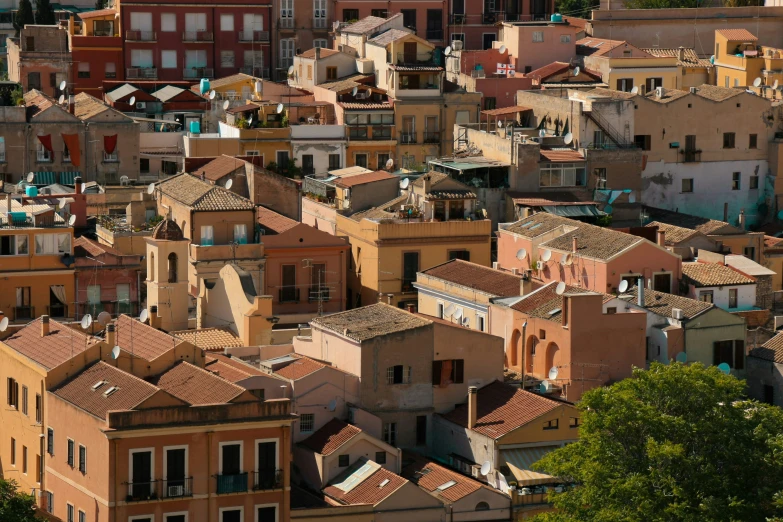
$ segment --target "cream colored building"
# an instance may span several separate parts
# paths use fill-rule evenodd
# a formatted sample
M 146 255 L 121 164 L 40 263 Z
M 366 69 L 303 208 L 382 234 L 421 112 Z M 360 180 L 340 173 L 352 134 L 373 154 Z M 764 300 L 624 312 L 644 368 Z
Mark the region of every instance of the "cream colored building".
M 629 92 L 635 87 L 645 91 L 650 91 L 658 87 L 673 89 L 681 88 L 680 80 L 681 76 L 677 56 L 656 56 L 639 48 L 634 46 L 626 41 L 621 41 L 587 37 L 577 42 L 577 55 L 582 55 L 584 65 L 587 69 L 600 73 L 604 82 L 612 89 Z

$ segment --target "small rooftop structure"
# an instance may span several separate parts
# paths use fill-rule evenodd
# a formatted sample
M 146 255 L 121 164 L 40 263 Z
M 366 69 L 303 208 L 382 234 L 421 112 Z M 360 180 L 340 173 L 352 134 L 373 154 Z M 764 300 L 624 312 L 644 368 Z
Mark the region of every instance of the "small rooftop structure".
M 683 277 L 697 287 L 707 287 L 737 285 L 755 284 L 757 282 L 753 278 L 749 277 L 730 267 L 718 263 L 696 262 L 682 264 Z
M 428 326 L 432 322 L 383 302 L 359 308 L 313 319 L 312 325 L 325 329 L 359 342 L 365 341 L 382 336 Z

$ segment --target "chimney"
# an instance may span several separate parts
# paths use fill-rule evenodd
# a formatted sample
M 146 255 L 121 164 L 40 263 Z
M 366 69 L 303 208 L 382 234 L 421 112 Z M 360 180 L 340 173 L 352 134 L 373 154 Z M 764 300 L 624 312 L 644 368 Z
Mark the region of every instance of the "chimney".
M 75 113 L 75 96 L 71 95 L 69 95 L 68 100 L 68 105 L 70 114 L 74 115 Z
M 42 316 L 41 317 L 41 337 L 45 337 L 46 336 L 50 333 L 50 328 L 49 317 L 48 315 L 44 315 Z
M 320 60 L 320 57 L 321 51 L 320 47 L 316 47 L 315 50 L 315 59 L 316 61 Z
M 6 194 L 6 210 L 9 215 L 12 211 L 12 196 L 10 192 Z
M 406 303 L 406 308 L 409 313 L 416 313 L 416 305 L 413 303 L 408 303 L 407 305 Z
M 745 218 L 744 209 L 741 209 L 738 219 L 740 229 L 745 231 Z
M 476 424 L 477 420 L 477 386 L 470 386 L 468 390 L 468 428 L 473 429 Z
M 428 194 L 430 190 L 430 177 L 428 173 L 427 175 L 423 176 L 422 180 L 423 184 L 423 190 L 424 194 Z
M 569 327 L 569 320 L 570 308 L 571 300 L 570 302 L 571 297 L 567 295 L 563 294 L 562 296 L 561 313 L 561 321 L 563 329 Z
M 110 349 L 113 349 L 116 344 L 116 339 L 115 324 L 108 324 L 106 330 L 106 342 L 109 346 Z
M 572 253 L 575 254 L 577 253 L 578 247 L 578 241 L 576 236 L 572 236 Z
M 657 244 L 662 247 L 666 247 L 665 238 L 665 232 L 666 231 L 658 229 L 660 230 L 657 230 Z
M 75 194 L 78 194 L 77 195 L 82 193 L 81 184 L 82 186 L 82 180 L 81 176 L 77 176 L 74 178 L 75 188 Z
M 149 323 L 152 328 L 158 329 L 158 305 L 151 305 L 149 309 Z
M 201 176 L 201 180 L 204 181 L 205 181 L 205 173 L 206 172 L 202 171 Z
M 681 46 L 678 49 L 677 54 L 678 60 L 682 62 L 685 58 L 685 48 Z
M 637 303 L 640 307 L 644 307 L 645 300 L 644 289 L 644 279 L 641 275 L 637 280 L 637 287 L 638 299 Z

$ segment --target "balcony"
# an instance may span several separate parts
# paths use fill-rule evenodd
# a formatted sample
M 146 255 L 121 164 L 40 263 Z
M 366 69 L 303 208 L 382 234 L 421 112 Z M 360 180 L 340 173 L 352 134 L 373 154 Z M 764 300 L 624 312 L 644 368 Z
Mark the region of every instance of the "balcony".
M 157 41 L 157 33 L 153 31 L 149 31 L 128 30 L 126 33 L 126 41 L 133 42 L 153 42 Z
M 440 144 L 441 140 L 441 135 L 439 131 L 429 131 L 431 132 L 424 131 L 424 143 L 436 144 Z
M 294 286 L 284 286 L 278 289 L 278 303 L 296 303 L 300 302 L 300 290 Z
M 149 481 L 131 482 L 125 483 L 127 486 L 126 502 L 136 502 L 154 500 L 159 498 L 157 491 L 157 481 L 153 480 Z
M 400 144 L 417 144 L 417 132 L 400 132 Z
M 282 488 L 282 470 L 278 469 L 270 469 L 268 470 L 261 470 L 254 472 L 253 490 L 258 491 L 278 489 Z
M 220 261 L 255 259 L 260 259 L 264 257 L 264 246 L 260 243 L 253 243 L 229 245 L 198 245 L 190 243 L 190 262 L 197 262 Z
M 382 140 L 386 141 L 394 139 L 394 125 L 354 125 L 348 127 L 348 134 L 349 140 L 359 141 L 370 140 Z
M 195 67 L 191 68 L 187 68 L 183 69 L 182 73 L 184 79 L 214 78 L 214 69 L 205 67 Z
M 193 496 L 192 488 L 193 478 L 189 476 L 189 478 L 166 480 L 162 481 L 162 498 L 181 498 Z
M 284 29 L 293 30 L 295 27 L 295 22 L 293 17 L 285 17 L 279 19 L 278 24 L 279 29 Z
M 141 68 L 143 67 L 131 67 L 126 70 L 126 79 L 131 80 L 157 79 L 157 68 L 151 67 Z
M 215 476 L 217 483 L 217 494 L 243 493 L 248 491 L 248 472 L 235 474 L 220 474 Z
M 270 38 L 270 35 L 268 31 L 239 31 L 239 42 L 269 42 Z
M 437 41 L 439 40 L 443 40 L 443 30 L 441 29 L 427 29 L 426 34 L 426 39 L 429 40 L 433 40 Z
M 50 317 L 55 318 L 63 318 L 68 317 L 68 308 L 66 305 L 59 303 L 61 304 L 53 304 L 47 305 L 47 313 Z
M 26 320 L 32 320 L 35 316 L 35 307 L 31 306 L 14 306 L 13 309 L 13 321 Z
M 210 43 L 214 41 L 214 37 L 212 32 L 208 31 L 186 31 L 182 33 L 182 42 L 199 43 Z
M 270 72 L 269 68 L 253 67 L 241 67 L 239 71 L 243 74 L 246 74 L 254 77 L 268 79 L 270 78 Z
M 701 162 L 701 150 L 697 149 L 684 149 L 679 152 L 684 155 L 683 161 L 684 163 L 697 162 Z
M 437 58 L 433 52 L 414 53 L 412 52 L 408 53 L 404 52 L 392 53 L 388 52 L 387 55 L 387 62 L 390 64 L 402 66 L 440 66 L 440 63 L 436 62 Z

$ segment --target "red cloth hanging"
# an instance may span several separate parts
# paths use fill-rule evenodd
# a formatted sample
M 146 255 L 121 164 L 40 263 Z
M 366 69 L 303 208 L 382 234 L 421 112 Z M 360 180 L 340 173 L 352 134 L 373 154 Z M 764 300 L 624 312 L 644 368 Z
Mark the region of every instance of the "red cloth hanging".
M 38 135 L 37 137 L 39 141 L 43 146 L 48 151 L 53 154 L 52 139 L 50 134 L 46 134 L 48 135 Z
M 80 166 L 80 159 L 79 134 L 64 134 L 63 132 L 62 137 L 70 155 L 71 163 L 73 166 L 78 167 Z
M 116 135 L 108 135 L 104 136 L 104 149 L 107 154 L 113 154 L 116 148 L 117 144 L 117 140 L 118 136 Z

